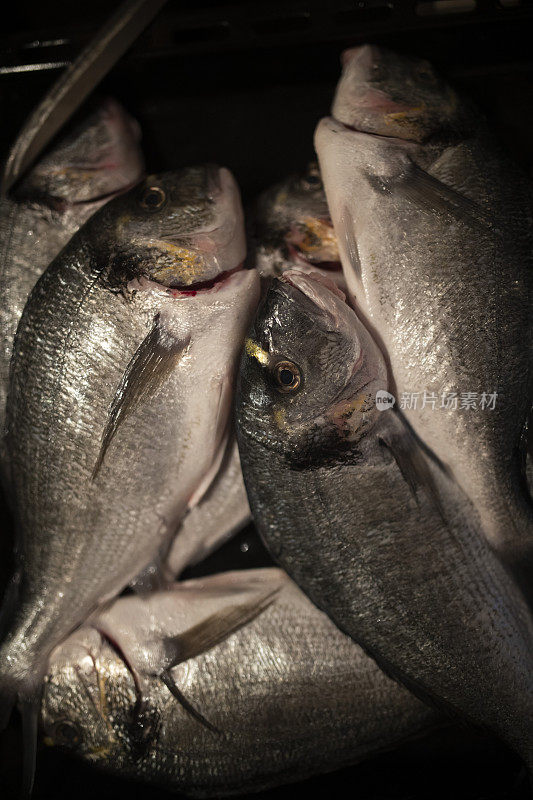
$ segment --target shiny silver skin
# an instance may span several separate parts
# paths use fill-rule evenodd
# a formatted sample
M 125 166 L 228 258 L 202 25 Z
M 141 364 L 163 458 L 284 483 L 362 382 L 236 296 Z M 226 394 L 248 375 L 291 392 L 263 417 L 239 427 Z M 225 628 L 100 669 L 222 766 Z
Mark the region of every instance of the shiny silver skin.
M 99 104 L 96 109 L 37 163 L 12 195 L 0 199 L 0 427 L 2 434 L 0 448 L 0 468 L 3 474 L 7 472 L 6 455 L 3 437 L 10 362 L 15 332 L 29 293 L 44 270 L 84 222 L 111 197 L 138 182 L 143 172 L 143 159 L 139 144 L 140 132 L 137 124 L 115 100 L 108 100 Z
M 252 520 L 244 484 L 237 445 L 234 433 L 232 431 L 224 456 L 217 473 L 211 484 L 199 503 L 189 510 L 178 530 L 167 557 L 165 566 L 170 575 L 176 577 L 188 566 L 198 563 L 236 534 Z
M 533 245 L 532 191 L 528 179 L 507 157 L 491 135 L 482 116 L 440 80 L 427 62 L 402 57 L 380 48 L 367 46 L 347 51 L 330 118 L 320 121 L 314 138 L 330 210 L 339 241 L 346 281 L 358 307 L 380 339 L 390 363 L 393 390 L 399 402 L 407 392 L 406 416 L 421 438 L 447 466 L 478 508 L 486 537 L 506 562 L 513 567 L 526 592 L 533 586 L 533 508 L 523 476 L 522 439 L 533 392 L 533 373 L 531 369 Z M 482 394 L 497 393 L 495 409 L 479 409 Z M 476 393 L 477 410 L 461 406 L 463 393 Z M 443 394 L 456 393 L 457 409 L 442 407 Z M 418 393 L 417 408 L 410 407 L 409 393 Z M 424 392 L 437 398 L 423 407 Z
M 211 796 L 249 792 L 293 781 L 347 765 L 443 723 L 441 717 L 398 684 L 389 679 L 363 651 L 333 625 L 278 569 L 266 569 L 223 574 L 175 585 L 170 592 L 154 594 L 144 602 L 132 597 L 118 599 L 107 612 L 76 632 L 53 653 L 43 695 L 41 718 L 46 744 L 61 746 L 102 769 L 190 795 Z M 282 588 L 274 603 L 253 621 L 205 653 L 174 668 L 172 674 L 183 695 L 221 731 L 213 733 L 190 716 L 157 678 L 148 678 L 147 708 L 153 733 L 142 752 L 136 748 L 133 722 L 138 692 L 129 665 L 148 674 L 161 657 L 160 644 L 164 636 L 184 634 L 205 616 L 281 582 Z M 126 654 L 123 659 L 101 633 L 102 628 Z
M 264 191 L 258 198 L 252 211 L 253 231 L 255 242 L 255 265 L 262 276 L 280 275 L 285 270 L 296 267 L 304 271 L 320 271 L 343 287 L 344 283 L 337 240 L 331 220 L 320 174 L 317 163 L 311 162 L 304 173 L 294 175 Z
M 516 750 L 531 768 L 533 755 L 533 622 L 520 592 L 487 543 L 470 502 L 439 463 L 419 444 L 398 410 L 380 410 L 376 398 L 388 388 L 384 359 L 367 330 L 333 285 L 326 286 L 322 278 L 291 271 L 276 280 L 260 306 L 242 359 L 236 407 L 238 442 L 250 506 L 259 531 L 274 558 L 320 608 L 388 671 L 422 698 L 497 734 Z M 299 372 L 299 384 L 291 391 L 278 379 L 280 362 Z
M 208 486 L 205 478 L 219 464 L 226 443 L 234 372 L 243 335 L 258 298 L 258 276 L 251 271 L 234 271 L 244 258 L 244 229 L 238 188 L 227 169 L 196 167 L 154 176 L 107 204 L 83 227 L 43 275 L 30 296 L 17 331 L 8 404 L 8 433 L 17 524 L 22 540 L 22 581 L 18 606 L 0 654 L 0 692 L 4 698 L 32 696 L 44 677 L 49 652 L 102 602 L 114 596 L 147 565 L 164 559 L 173 537 L 188 508 L 198 502 Z M 205 246 L 219 258 L 220 276 L 211 287 L 190 287 L 190 261 L 162 235 L 170 233 L 173 225 L 184 227 L 184 215 L 188 219 L 191 248 Z M 174 252 L 174 279 L 183 274 L 188 290 L 181 291 L 147 279 L 160 254 L 168 270 Z M 196 183 L 196 205 L 201 185 L 205 189 L 200 219 L 191 214 L 183 189 Z M 165 196 L 165 202 L 156 210 L 150 203 Z M 235 242 L 228 243 L 231 226 Z M 210 220 L 214 231 L 205 233 Z

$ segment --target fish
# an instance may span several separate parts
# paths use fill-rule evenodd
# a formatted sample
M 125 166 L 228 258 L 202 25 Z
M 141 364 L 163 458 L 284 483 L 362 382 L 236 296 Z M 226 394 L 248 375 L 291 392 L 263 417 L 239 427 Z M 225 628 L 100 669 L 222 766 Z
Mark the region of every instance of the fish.
M 9 379 L 9 369 L 15 332 L 27 299 L 35 283 L 47 266 L 88 218 L 112 197 L 136 184 L 142 177 L 144 166 L 140 143 L 140 129 L 138 124 L 113 98 L 98 102 L 96 108 L 58 142 L 38 163 L 10 195 L 0 198 L 0 426 L 2 437 L 0 444 L 0 470 L 6 482 L 8 473 L 7 453 L 3 435 Z
M 62 749 L 108 772 L 193 796 L 213 796 L 256 791 L 358 762 L 368 756 L 447 723 L 443 717 L 385 675 L 362 650 L 331 623 L 279 569 L 268 568 L 225 573 L 174 584 L 168 592 L 153 594 L 143 600 L 133 595 L 119 599 L 76 631 L 53 652 L 43 694 L 41 720 L 45 743 Z M 168 641 L 181 642 L 187 650 L 190 635 L 214 615 L 223 620 L 229 608 L 249 606 L 250 610 L 271 593 L 277 592 L 263 611 L 233 633 L 172 668 L 170 677 L 185 699 L 217 729 L 209 728 L 182 706 L 157 676 L 160 664 L 168 664 Z M 148 684 L 144 699 L 151 732 L 139 750 L 135 722 L 139 674 Z
M 533 217 L 531 183 L 496 142 L 480 112 L 444 82 L 428 62 L 368 45 L 344 52 L 344 66 L 332 106 L 332 117 L 321 120 L 315 134 L 315 143 L 331 215 L 339 241 L 344 273 L 353 301 L 380 343 L 389 363 L 392 392 L 418 436 L 448 468 L 477 508 L 488 542 L 511 569 L 528 597 L 533 593 L 533 505 L 525 483 L 523 453 L 526 421 L 533 397 L 532 336 Z
M 375 340 L 337 286 L 322 276 L 290 271 L 273 281 L 248 335 L 256 347 L 247 347 L 242 357 L 236 403 L 237 436 L 245 484 L 256 527 L 275 561 L 336 624 L 356 641 L 386 671 L 426 702 L 448 714 L 489 731 L 510 745 L 531 769 L 533 752 L 531 721 L 533 710 L 533 620 L 521 592 L 486 540 L 472 503 L 437 459 L 415 435 L 389 391 L 387 364 Z
M 281 274 L 284 270 L 295 267 L 305 271 L 324 272 L 339 285 L 344 286 L 338 243 L 331 219 L 317 161 L 309 163 L 304 172 L 292 175 L 283 181 L 265 190 L 257 199 L 251 211 L 252 240 L 255 244 L 254 265 L 264 277 Z
M 172 539 L 187 510 L 199 502 L 223 459 L 228 433 L 234 376 L 245 331 L 258 299 L 259 281 L 254 271 L 241 269 L 245 258 L 245 235 L 239 189 L 227 169 L 205 165 L 149 176 L 130 191 L 110 201 L 85 224 L 43 274 L 30 295 L 16 333 L 7 412 L 8 439 L 17 525 L 21 540 L 22 574 L 18 605 L 0 651 L 0 695 L 4 712 L 17 699 L 20 709 L 35 708 L 52 649 L 100 605 L 118 594 L 141 570 L 164 561 Z

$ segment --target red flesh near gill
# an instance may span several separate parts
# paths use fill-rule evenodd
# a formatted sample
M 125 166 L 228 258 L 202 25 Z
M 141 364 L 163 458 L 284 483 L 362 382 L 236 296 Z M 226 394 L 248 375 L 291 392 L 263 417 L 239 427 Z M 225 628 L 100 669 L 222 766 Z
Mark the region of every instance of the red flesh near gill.
M 220 273 L 213 278 L 202 282 L 194 283 L 182 288 L 178 287 L 173 287 L 169 290 L 173 297 L 194 297 L 199 292 L 213 288 L 216 285 L 224 281 L 232 275 L 242 269 L 243 262 L 236 267 L 230 270 L 224 271 Z

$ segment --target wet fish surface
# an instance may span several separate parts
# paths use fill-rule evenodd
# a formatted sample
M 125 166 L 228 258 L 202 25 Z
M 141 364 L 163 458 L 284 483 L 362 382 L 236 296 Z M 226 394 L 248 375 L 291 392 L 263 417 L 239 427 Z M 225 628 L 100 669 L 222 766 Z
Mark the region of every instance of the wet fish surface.
M 514 570 L 526 592 L 531 594 L 533 562 L 533 508 L 524 477 L 524 428 L 533 395 L 531 298 L 533 239 L 531 182 L 507 157 L 490 133 L 481 114 L 438 77 L 428 62 L 395 54 L 383 48 L 364 46 L 344 53 L 344 68 L 332 107 L 332 118 L 321 120 L 314 137 L 331 214 L 338 237 L 345 277 L 356 304 L 378 336 L 391 363 L 392 390 L 417 434 L 447 466 L 478 508 L 488 541 Z
M 255 245 L 255 265 L 262 276 L 280 275 L 285 270 L 296 267 L 302 270 L 323 272 L 340 285 L 344 284 L 338 244 L 329 212 L 318 164 L 312 161 L 303 173 L 293 175 L 264 191 L 257 199 L 251 211 L 253 238 Z
M 291 271 L 275 281 L 260 306 L 242 360 L 237 399 L 237 430 L 242 467 L 252 512 L 260 534 L 273 557 L 320 608 L 388 671 L 423 699 L 495 733 L 518 751 L 530 767 L 533 753 L 531 723 L 533 704 L 533 628 L 530 613 L 517 587 L 487 543 L 471 504 L 442 466 L 417 439 L 401 415 L 391 407 L 386 364 L 377 345 L 338 289 L 320 276 Z
M 224 456 L 217 473 L 207 491 L 198 504 L 188 511 L 179 528 L 168 554 L 165 566 L 171 576 L 176 577 L 185 569 L 203 560 L 246 526 L 252 520 L 242 474 L 236 438 L 233 432 L 230 436 Z
M 16 698 L 35 702 L 51 650 L 100 604 L 115 595 L 147 565 L 164 560 L 174 534 L 187 509 L 200 500 L 224 455 L 234 372 L 243 334 L 258 297 L 258 279 L 254 272 L 240 270 L 246 251 L 239 189 L 228 170 L 203 165 L 154 176 L 107 204 L 81 229 L 38 281 L 24 311 L 16 336 L 8 408 L 8 435 L 18 528 L 22 539 L 22 581 L 17 610 L 0 652 L 0 692 L 5 704 Z
M 29 293 L 44 270 L 84 222 L 115 194 L 129 188 L 140 180 L 143 170 L 143 159 L 139 144 L 140 128 L 115 100 L 107 100 L 99 104 L 93 112 L 60 141 L 54 149 L 40 160 L 12 195 L 0 199 L 0 426 L 3 435 L 0 445 L 0 468 L 6 481 L 8 477 L 7 455 L 3 436 L 11 354 L 16 329 Z
M 46 742 L 66 749 L 82 759 L 118 774 L 195 796 L 215 796 L 259 790 L 351 764 L 443 723 L 442 717 L 386 676 L 367 655 L 318 611 L 282 572 L 273 568 L 222 574 L 175 585 L 171 591 L 155 594 L 144 600 L 134 597 L 121 598 L 73 634 L 53 653 L 43 695 L 41 716 Z M 185 643 L 195 628 L 204 625 L 213 613 L 223 618 L 229 606 L 253 605 L 257 598 L 277 590 L 273 602 L 257 617 L 204 652 L 172 668 L 172 679 L 187 700 L 217 728 L 211 731 L 185 710 L 156 676 L 158 665 L 169 657 L 162 643 L 171 640 Z M 141 752 L 135 738 L 135 719 L 138 690 L 133 673 L 143 676 L 148 683 L 144 695 L 152 732 Z

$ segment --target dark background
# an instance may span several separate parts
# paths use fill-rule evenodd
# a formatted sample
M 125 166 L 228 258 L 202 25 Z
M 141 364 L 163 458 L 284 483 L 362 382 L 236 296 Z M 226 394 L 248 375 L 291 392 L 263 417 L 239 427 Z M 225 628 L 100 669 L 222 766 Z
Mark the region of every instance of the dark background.
M 327 113 L 339 71 L 339 53 L 344 47 L 369 41 L 430 58 L 450 80 L 475 98 L 513 155 L 531 174 L 533 170 L 533 5 L 526 0 L 458 0 L 460 10 L 449 14 L 441 3 L 417 3 L 410 0 L 381 0 L 314 2 L 209 2 L 205 0 L 169 0 L 165 8 L 97 90 L 117 97 L 141 123 L 149 172 L 209 161 L 226 165 L 236 174 L 246 204 L 262 189 L 304 166 L 313 157 L 312 134 L 317 120 Z M 303 798 L 314 792 L 339 796 L 349 792 L 361 800 L 420 800 L 428 798 L 488 800 L 528 797 L 527 783 L 517 761 L 497 744 L 459 725 L 352 768 L 261 794 L 257 798 Z M 3 159 L 28 113 L 118 3 L 100 0 L 32 2 L 21 0 L 10 7 L 11 23 L 2 27 L 0 38 L 0 155 Z M 166 792 L 105 776 L 57 752 L 45 748 L 39 755 L 35 799 L 123 798 L 141 792 L 145 800 L 165 800 Z M 252 526 L 189 574 L 193 576 L 233 568 L 249 568 L 271 563 Z M 17 718 L 0 738 L 0 798 L 17 797 L 20 774 L 20 732 Z M 10 523 L 4 506 L 0 518 L 3 545 L 9 541 Z M 10 572 L 9 552 L 0 557 L 0 581 Z

